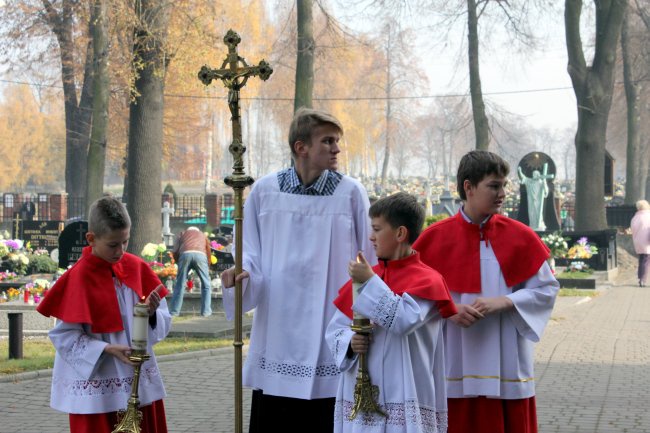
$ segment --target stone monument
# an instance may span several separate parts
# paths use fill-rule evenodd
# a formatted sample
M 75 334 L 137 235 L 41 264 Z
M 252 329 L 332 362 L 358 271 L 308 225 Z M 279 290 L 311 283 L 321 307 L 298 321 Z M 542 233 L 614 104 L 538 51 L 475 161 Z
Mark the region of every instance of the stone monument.
M 531 152 L 523 157 L 516 169 L 521 182 L 519 210 L 516 219 L 537 231 L 552 231 L 559 230 L 560 226 L 555 205 L 554 186 L 552 181 L 555 177 L 556 169 L 554 161 L 547 155 L 541 152 Z
M 170 230 L 170 225 L 169 223 L 170 219 L 170 215 L 174 213 L 175 209 L 171 207 L 168 201 L 164 201 L 162 210 L 161 210 L 163 221 L 162 235 L 165 245 L 169 247 L 173 246 L 174 240 L 174 234 Z

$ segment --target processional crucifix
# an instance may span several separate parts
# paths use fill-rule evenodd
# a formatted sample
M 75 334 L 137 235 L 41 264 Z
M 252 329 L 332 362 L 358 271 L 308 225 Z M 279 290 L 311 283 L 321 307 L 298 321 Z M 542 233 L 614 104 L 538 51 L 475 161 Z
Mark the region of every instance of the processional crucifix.
M 209 85 L 214 79 L 220 79 L 228 90 L 228 103 L 232 118 L 233 138 L 229 148 L 234 160 L 232 175 L 225 178 L 224 182 L 234 190 L 235 205 L 234 209 L 235 231 L 235 275 L 239 275 L 242 271 L 243 207 L 243 189 L 254 182 L 253 178 L 245 174 L 243 160 L 243 155 L 247 149 L 242 142 L 242 133 L 239 102 L 240 96 L 240 89 L 244 87 L 250 77 L 258 76 L 265 82 L 274 71 L 264 59 L 256 66 L 249 66 L 243 57 L 238 55 L 237 46 L 241 41 L 240 35 L 230 29 L 223 39 L 228 48 L 228 53 L 220 69 L 212 69 L 207 66 L 203 66 L 197 76 L 205 85 Z M 241 433 L 243 429 L 242 382 L 242 281 L 235 281 L 235 332 L 233 344 L 235 352 L 235 433 Z

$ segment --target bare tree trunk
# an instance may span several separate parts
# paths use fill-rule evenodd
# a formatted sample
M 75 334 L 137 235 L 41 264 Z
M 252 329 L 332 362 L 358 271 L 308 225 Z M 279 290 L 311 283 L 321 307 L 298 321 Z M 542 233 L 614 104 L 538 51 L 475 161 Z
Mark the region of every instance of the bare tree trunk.
M 44 16 L 50 28 L 56 37 L 59 47 L 61 62 L 62 79 L 64 98 L 66 135 L 66 156 L 65 177 L 66 191 L 68 195 L 68 216 L 79 216 L 72 212 L 83 212 L 84 208 L 75 206 L 85 195 L 87 169 L 86 165 L 92 108 L 92 88 L 93 84 L 92 63 L 92 37 L 88 44 L 84 67 L 84 72 L 81 96 L 78 102 L 75 75 L 75 64 L 78 60 L 74 55 L 73 28 L 75 24 L 74 7 L 76 2 L 69 0 L 63 0 L 59 10 L 48 0 L 42 0 L 45 12 Z M 89 35 L 93 34 L 93 24 L 92 19 L 89 24 Z
M 642 148 L 639 124 L 640 119 L 638 85 L 633 76 L 634 53 L 631 44 L 629 30 L 629 19 L 630 11 L 628 8 L 623 22 L 621 36 L 621 42 L 623 65 L 623 73 L 627 113 L 627 150 L 626 173 L 626 186 L 625 203 L 631 205 L 645 197 L 646 182 L 648 159 Z
M 129 131 L 128 172 L 127 192 L 128 196 L 127 206 L 132 222 L 131 240 L 128 250 L 137 254 L 147 242 L 161 242 L 161 173 L 163 133 L 164 81 L 166 62 L 164 47 L 169 20 L 169 7 L 166 0 L 135 0 L 135 10 L 139 21 L 136 28 L 133 55 L 133 61 L 136 66 L 135 97 L 130 105 Z
M 468 51 L 470 90 L 474 124 L 476 145 L 476 149 L 485 150 L 489 149 L 490 139 L 490 131 L 482 94 L 482 90 L 479 67 L 478 20 L 476 6 L 476 0 L 467 0 L 468 16 Z
M 94 25 L 93 32 L 94 81 L 92 126 L 87 161 L 88 173 L 87 177 L 86 208 L 103 194 L 107 129 L 108 123 L 109 86 L 108 67 L 108 39 L 106 19 L 106 0 L 93 0 L 91 19 Z
M 313 0 L 297 0 L 297 26 L 298 30 L 297 41 L 297 60 L 295 82 L 294 113 L 301 107 L 313 108 L 312 99 L 314 80 L 314 59 L 315 43 L 313 35 L 313 16 L 312 12 Z
M 616 52 L 627 0 L 596 0 L 596 44 L 592 66 L 586 65 L 580 33 L 581 0 L 565 0 L 565 29 L 569 62 L 568 70 L 577 100 L 578 116 L 578 128 L 575 139 L 576 151 L 576 210 L 575 227 L 579 230 L 599 230 L 607 227 L 604 198 L 604 175 L 605 147 L 607 124 L 612 98 Z

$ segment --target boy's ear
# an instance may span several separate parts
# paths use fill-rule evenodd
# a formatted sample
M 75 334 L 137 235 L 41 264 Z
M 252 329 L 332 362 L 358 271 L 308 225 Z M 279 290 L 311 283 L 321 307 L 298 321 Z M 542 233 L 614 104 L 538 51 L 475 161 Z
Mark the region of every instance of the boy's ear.
M 306 154 L 309 144 L 303 141 L 299 140 L 295 142 L 293 146 L 296 156 L 300 157 L 301 156 Z
M 470 180 L 466 179 L 465 179 L 463 183 L 463 190 L 465 191 L 466 197 L 473 186 Z
M 85 236 L 87 241 L 89 244 L 89 245 L 93 246 L 95 239 L 96 238 L 94 233 L 92 232 L 87 232 Z
M 397 238 L 398 242 L 405 242 L 408 238 L 408 229 L 404 226 L 399 226 L 397 232 Z

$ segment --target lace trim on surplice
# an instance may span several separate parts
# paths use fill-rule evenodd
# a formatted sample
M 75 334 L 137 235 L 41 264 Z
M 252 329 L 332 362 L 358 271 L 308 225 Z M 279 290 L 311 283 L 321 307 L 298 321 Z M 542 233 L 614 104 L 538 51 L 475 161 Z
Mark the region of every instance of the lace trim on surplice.
M 260 355 L 256 361 L 257 366 L 266 373 L 272 375 L 288 376 L 296 378 L 330 377 L 337 376 L 340 374 L 339 368 L 334 363 L 328 364 L 311 365 L 303 364 L 282 362 L 274 361 Z M 250 353 L 248 357 L 252 357 Z
M 66 378 L 60 378 L 55 376 L 53 379 L 53 385 L 63 390 L 63 395 L 76 396 L 88 396 L 114 394 L 130 394 L 133 381 L 133 376 L 125 377 L 113 377 L 101 379 L 82 380 L 78 380 Z M 145 382 L 153 382 L 154 377 L 160 376 L 160 372 L 156 366 L 141 369 L 141 384 Z
M 348 345 L 344 345 L 342 341 L 341 340 L 341 336 L 347 331 L 343 329 L 339 329 L 335 334 L 335 346 L 332 352 L 333 358 L 338 361 L 339 359 L 339 355 L 342 351 L 347 352 Z
M 87 334 L 80 333 L 77 338 L 74 342 L 62 355 L 63 359 L 70 365 L 73 367 L 76 367 L 84 363 L 86 357 L 85 355 L 89 344 L 90 338 Z
M 399 302 L 401 298 L 391 292 L 386 292 L 377 302 L 372 314 L 371 320 L 385 329 L 390 329 L 394 321 Z
M 387 414 L 387 419 L 378 414 L 363 412 L 359 413 L 354 420 L 349 420 L 349 416 L 355 403 L 348 400 L 336 400 L 334 415 L 335 423 L 351 423 L 361 425 L 367 427 L 373 426 L 388 425 L 404 427 L 407 425 L 413 425 L 418 426 L 421 431 L 427 433 L 443 433 L 447 432 L 448 426 L 448 415 L 446 411 L 438 411 L 435 409 L 419 405 L 416 400 L 408 400 L 404 403 L 387 403 L 380 405 L 380 409 Z

